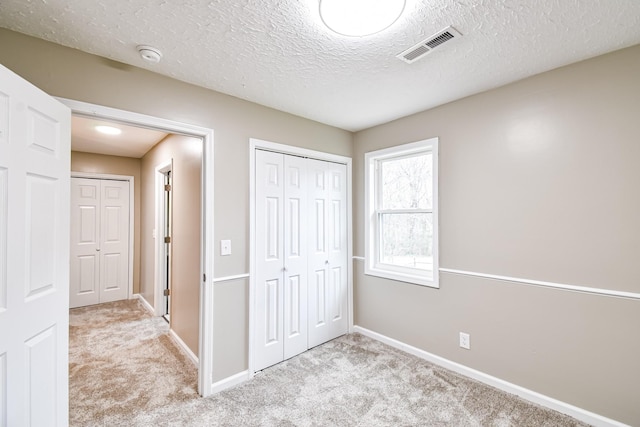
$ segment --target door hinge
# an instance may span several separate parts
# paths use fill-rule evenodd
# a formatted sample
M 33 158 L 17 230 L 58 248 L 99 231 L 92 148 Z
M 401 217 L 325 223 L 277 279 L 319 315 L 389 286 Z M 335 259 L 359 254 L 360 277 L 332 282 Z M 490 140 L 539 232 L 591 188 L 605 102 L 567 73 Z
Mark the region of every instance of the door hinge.
M 164 239 L 164 243 L 171 243 L 171 238 L 170 236 L 166 236 Z
M 170 184 L 166 184 L 164 187 L 165 191 L 169 192 L 170 190 L 171 192 L 171 186 Z
M 170 296 L 171 292 L 170 293 L 170 289 L 164 289 L 163 295 L 166 296 Z
M 203 274 L 203 282 L 206 282 L 206 274 Z

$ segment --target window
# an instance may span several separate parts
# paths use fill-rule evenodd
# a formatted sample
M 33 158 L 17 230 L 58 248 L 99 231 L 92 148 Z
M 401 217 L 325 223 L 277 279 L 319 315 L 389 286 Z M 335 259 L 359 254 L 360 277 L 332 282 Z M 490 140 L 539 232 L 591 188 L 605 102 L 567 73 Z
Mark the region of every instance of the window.
M 430 139 L 371 152 L 365 154 L 365 192 L 366 225 L 365 244 L 367 255 L 365 261 L 365 274 L 433 287 L 438 287 L 438 233 L 437 188 L 438 138 Z

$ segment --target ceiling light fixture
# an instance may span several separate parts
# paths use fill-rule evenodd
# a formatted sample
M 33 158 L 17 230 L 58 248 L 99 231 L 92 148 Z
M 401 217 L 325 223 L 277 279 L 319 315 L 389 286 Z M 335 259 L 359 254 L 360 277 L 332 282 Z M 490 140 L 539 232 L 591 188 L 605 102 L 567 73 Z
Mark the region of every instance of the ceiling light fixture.
M 389 27 L 399 18 L 403 11 L 405 6 L 405 0 L 320 0 L 319 6 L 321 19 L 328 28 L 337 33 L 345 36 L 360 37 L 371 35 L 379 32 Z
M 121 129 L 115 127 L 102 125 L 97 125 L 99 126 L 95 126 L 96 131 L 97 131 L 104 134 L 111 135 L 118 135 L 122 133 Z
M 151 46 L 145 45 L 139 45 L 136 47 L 142 59 L 148 62 L 153 63 L 158 63 L 162 57 L 162 54 L 160 50 Z

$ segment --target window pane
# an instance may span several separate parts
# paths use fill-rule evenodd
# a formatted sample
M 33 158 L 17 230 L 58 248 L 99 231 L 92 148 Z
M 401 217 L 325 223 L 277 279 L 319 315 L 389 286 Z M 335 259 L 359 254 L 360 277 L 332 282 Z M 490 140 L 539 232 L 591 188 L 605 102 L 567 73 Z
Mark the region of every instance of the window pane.
M 432 269 L 433 261 L 433 215 L 429 213 L 407 213 L 405 214 L 380 214 L 381 239 L 380 256 L 380 262 L 393 265 L 428 270 Z
M 408 209 L 412 208 L 427 209 L 432 208 L 432 152 L 427 152 L 408 157 L 380 161 L 382 192 L 382 197 L 380 209 Z

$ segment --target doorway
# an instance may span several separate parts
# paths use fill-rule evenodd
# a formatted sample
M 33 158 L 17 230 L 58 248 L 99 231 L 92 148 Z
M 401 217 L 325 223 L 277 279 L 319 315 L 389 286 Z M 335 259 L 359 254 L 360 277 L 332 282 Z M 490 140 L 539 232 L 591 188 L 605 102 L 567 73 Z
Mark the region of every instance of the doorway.
M 213 315 L 213 289 L 203 285 L 207 277 L 213 277 L 213 212 L 213 130 L 205 128 L 144 115 L 76 101 L 57 98 L 63 103 L 69 107 L 74 115 L 103 119 L 123 124 L 161 130 L 178 135 L 183 135 L 197 138 L 202 141 L 201 150 L 201 172 L 202 194 L 197 197 L 202 200 L 198 234 L 201 236 L 201 248 L 199 252 L 200 278 L 200 303 L 196 310 L 198 314 L 199 334 L 197 338 L 198 348 L 197 354 L 191 353 L 192 358 L 198 365 L 198 391 L 200 395 L 205 396 L 211 394 L 212 386 L 213 331 L 212 324 L 209 320 Z M 156 292 L 152 296 L 155 308 L 162 306 L 162 301 L 158 304 Z

